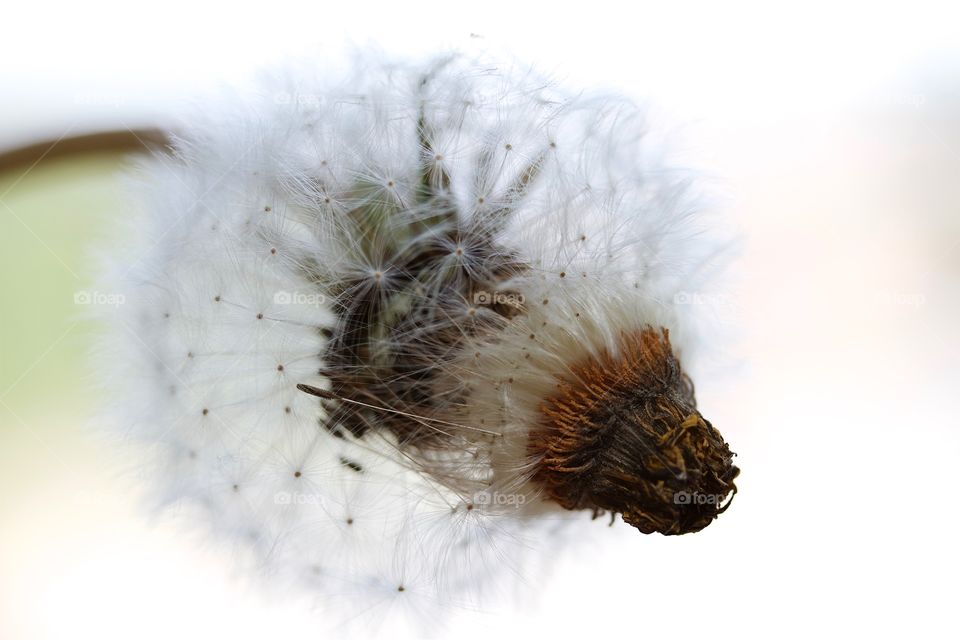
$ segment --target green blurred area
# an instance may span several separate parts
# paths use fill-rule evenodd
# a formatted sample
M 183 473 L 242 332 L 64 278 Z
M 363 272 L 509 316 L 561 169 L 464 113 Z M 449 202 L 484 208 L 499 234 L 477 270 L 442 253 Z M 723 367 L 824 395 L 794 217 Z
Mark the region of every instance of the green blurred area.
M 106 234 L 108 221 L 122 212 L 122 194 L 118 184 L 128 156 L 114 153 L 96 153 L 59 158 L 0 174 L 0 419 L 3 425 L 0 442 L 19 430 L 29 429 L 35 417 L 50 415 L 80 415 L 93 406 L 88 389 L 89 372 L 84 365 L 94 327 L 84 317 L 85 307 L 75 302 L 75 294 L 93 289 L 95 259 L 91 248 Z

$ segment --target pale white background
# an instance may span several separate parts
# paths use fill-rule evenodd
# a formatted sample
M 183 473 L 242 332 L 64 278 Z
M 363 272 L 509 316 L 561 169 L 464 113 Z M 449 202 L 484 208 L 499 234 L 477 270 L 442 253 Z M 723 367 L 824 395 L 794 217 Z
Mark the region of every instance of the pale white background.
M 724 318 L 740 334 L 727 363 L 702 363 L 696 376 L 701 406 L 739 453 L 741 491 L 730 511 L 702 534 L 679 538 L 645 537 L 621 527 L 587 556 L 561 559 L 549 583 L 535 585 L 538 599 L 502 616 L 465 616 L 451 627 L 461 637 L 957 637 L 960 434 L 957 415 L 960 248 L 960 21 L 949 3 L 780 6 L 678 3 L 393 2 L 274 2 L 264 3 L 21 3 L 4 8 L 0 56 L 0 146 L 106 126 L 163 123 L 185 100 L 220 84 L 240 81 L 259 66 L 297 54 L 328 65 L 347 44 L 412 54 L 479 42 L 537 64 L 569 85 L 617 88 L 637 98 L 651 98 L 681 124 L 697 159 L 723 181 L 727 210 L 744 232 L 745 246 Z M 26 478 L 0 490 L 19 499 L 0 516 L 0 638 L 312 638 L 312 616 L 297 603 L 263 602 L 234 579 L 217 558 L 164 528 L 140 520 L 124 490 L 93 463 L 95 446 L 79 436 L 62 454 L 87 477 L 82 496 L 56 508 L 57 478 Z

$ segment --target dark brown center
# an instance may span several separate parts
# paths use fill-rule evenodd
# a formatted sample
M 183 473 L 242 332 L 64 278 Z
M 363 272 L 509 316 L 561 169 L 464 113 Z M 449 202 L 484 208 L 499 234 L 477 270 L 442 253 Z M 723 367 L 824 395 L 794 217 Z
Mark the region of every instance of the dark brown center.
M 595 516 L 608 512 L 622 514 L 623 520 L 645 533 L 673 535 L 700 531 L 729 506 L 728 497 L 737 490 L 733 481 L 740 471 L 731 461 L 734 456 L 718 431 L 697 412 L 692 383 L 682 370 L 670 346 L 668 330 L 648 328 L 633 334 L 624 334 L 617 353 L 605 353 L 573 367 L 571 375 L 560 382 L 556 393 L 541 404 L 542 425 L 531 434 L 530 453 L 540 459 L 536 480 L 543 485 L 551 499 L 568 509 L 591 509 Z

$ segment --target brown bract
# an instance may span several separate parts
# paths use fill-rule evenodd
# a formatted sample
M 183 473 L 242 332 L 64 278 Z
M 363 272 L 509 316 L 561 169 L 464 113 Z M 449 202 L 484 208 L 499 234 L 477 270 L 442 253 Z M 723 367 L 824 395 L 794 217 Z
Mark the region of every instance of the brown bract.
M 541 404 L 542 423 L 532 433 L 529 445 L 531 454 L 540 459 L 536 477 L 551 499 L 568 509 L 591 509 L 595 516 L 608 512 L 621 514 L 624 520 L 644 533 L 681 534 L 702 530 L 730 505 L 726 498 L 737 491 L 733 481 L 740 470 L 732 463 L 733 454 L 718 431 L 697 412 L 693 387 L 672 351 L 667 330 L 650 328 L 622 336 L 617 354 L 607 352 L 573 366 L 571 375 L 558 383 L 556 393 Z

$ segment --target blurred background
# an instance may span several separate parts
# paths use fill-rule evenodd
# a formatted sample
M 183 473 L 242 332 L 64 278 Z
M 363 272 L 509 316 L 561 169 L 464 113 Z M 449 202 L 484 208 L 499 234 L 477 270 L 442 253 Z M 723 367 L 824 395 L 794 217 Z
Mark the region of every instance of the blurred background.
M 245 82 L 259 68 L 304 55 L 333 71 L 346 47 L 373 47 L 390 54 L 421 54 L 451 46 L 490 47 L 534 64 L 569 86 L 612 88 L 652 103 L 682 130 L 688 153 L 721 185 L 724 208 L 745 238 L 721 321 L 736 333 L 723 361 L 699 363 L 693 370 L 703 411 L 730 441 L 743 471 L 735 504 L 717 523 L 695 537 L 645 537 L 619 526 L 589 556 L 563 557 L 549 583 L 532 585 L 538 597 L 502 614 L 455 613 L 450 628 L 460 637 L 613 637 L 621 634 L 724 637 L 868 635 L 957 637 L 960 442 L 960 338 L 960 22 L 949 4 L 753 6 L 590 2 L 577 8 L 509 2 L 395 4 L 278 2 L 250 7 L 175 2 L 139 8 L 127 3 L 26 4 L 6 8 L 0 61 L 0 638 L 256 638 L 311 634 L 314 614 L 297 602 L 267 600 L 229 570 L 227 559 L 139 512 L 136 493 L 117 472 L 117 454 L 85 431 L 98 404 L 85 363 L 93 328 L 83 319 L 84 293 L 94 291 L 95 248 L 127 206 L 120 179 L 142 140 L 121 134 L 112 150 L 84 151 L 70 140 L 97 131 L 135 132 L 170 125 L 187 105 L 220 86 Z

